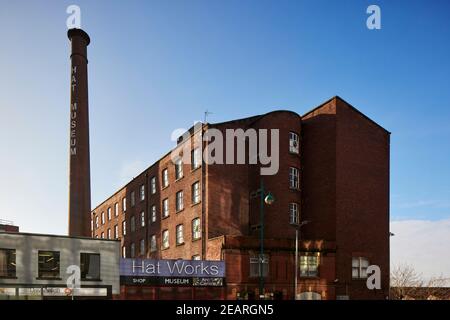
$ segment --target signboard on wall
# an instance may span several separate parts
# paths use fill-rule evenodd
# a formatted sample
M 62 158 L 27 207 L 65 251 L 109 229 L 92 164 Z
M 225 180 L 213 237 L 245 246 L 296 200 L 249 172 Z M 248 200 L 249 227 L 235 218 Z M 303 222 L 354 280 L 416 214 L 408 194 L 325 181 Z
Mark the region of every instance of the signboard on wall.
M 199 260 L 163 260 L 141 259 L 121 259 L 120 264 L 120 275 L 125 276 L 161 277 L 180 277 L 221 278 L 225 277 L 225 261 Z
M 121 259 L 120 266 L 120 281 L 122 285 L 130 285 L 169 286 L 190 286 L 199 287 L 212 286 L 216 287 L 224 285 L 225 271 L 225 261 L 195 260 L 164 260 L 142 259 Z
M 120 281 L 121 285 L 146 286 L 164 286 L 199 287 L 218 287 L 224 285 L 224 278 L 200 278 L 178 277 L 153 277 L 131 276 L 121 276 Z

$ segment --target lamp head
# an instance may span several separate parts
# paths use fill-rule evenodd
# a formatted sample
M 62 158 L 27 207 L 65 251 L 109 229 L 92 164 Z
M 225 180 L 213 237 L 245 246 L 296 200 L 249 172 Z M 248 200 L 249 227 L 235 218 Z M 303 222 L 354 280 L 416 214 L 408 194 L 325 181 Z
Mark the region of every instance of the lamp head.
M 267 205 L 271 205 L 275 202 L 275 198 L 274 197 L 271 193 L 270 191 L 266 196 L 264 200 Z

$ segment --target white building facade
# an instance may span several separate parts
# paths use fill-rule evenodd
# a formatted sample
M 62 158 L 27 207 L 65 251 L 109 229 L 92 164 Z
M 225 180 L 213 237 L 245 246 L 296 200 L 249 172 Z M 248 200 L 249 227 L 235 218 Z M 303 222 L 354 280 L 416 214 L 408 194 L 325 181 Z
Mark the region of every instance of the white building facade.
M 120 254 L 120 241 L 101 239 L 20 233 L 6 233 L 0 232 L 0 299 L 69 299 L 92 298 L 109 299 L 120 293 L 120 278 L 119 274 Z

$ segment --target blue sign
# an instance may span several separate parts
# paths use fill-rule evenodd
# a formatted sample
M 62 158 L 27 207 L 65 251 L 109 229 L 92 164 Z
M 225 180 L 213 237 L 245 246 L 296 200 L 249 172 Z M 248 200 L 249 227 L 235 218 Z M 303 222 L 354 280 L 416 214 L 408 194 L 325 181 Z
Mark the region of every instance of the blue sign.
M 121 259 L 120 264 L 120 276 L 158 277 L 178 277 L 221 278 L 225 277 L 225 261 L 199 260 L 164 260 L 142 259 Z

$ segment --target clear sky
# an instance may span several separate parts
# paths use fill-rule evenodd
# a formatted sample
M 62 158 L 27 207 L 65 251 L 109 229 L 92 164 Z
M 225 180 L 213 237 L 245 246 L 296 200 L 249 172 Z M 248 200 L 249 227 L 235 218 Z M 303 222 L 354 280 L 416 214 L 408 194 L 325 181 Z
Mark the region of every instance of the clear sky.
M 6 1 L 0 0 L 0 219 L 13 220 L 23 231 L 62 234 L 67 233 L 68 188 L 69 44 L 66 34 L 67 5 L 74 4 L 81 6 L 82 27 L 90 34 L 92 42 L 88 48 L 91 152 L 92 207 L 96 205 L 174 146 L 169 136 L 175 128 L 188 128 L 197 120 L 202 120 L 205 109 L 212 111 L 209 122 L 219 122 L 280 109 L 290 109 L 301 114 L 335 95 L 339 95 L 391 132 L 391 219 L 393 223 L 393 261 L 420 237 L 426 238 L 420 250 L 428 250 L 430 246 L 442 248 L 450 242 L 450 58 L 450 1 L 260 1 Z M 381 7 L 381 30 L 368 30 L 366 9 L 372 3 Z M 430 223 L 442 229 L 442 238 L 432 243 L 434 228 L 426 228 Z M 440 265 L 450 271 L 450 257 L 441 251 Z M 417 220 L 423 228 L 411 230 L 411 223 Z M 422 260 L 405 257 L 405 261 Z

